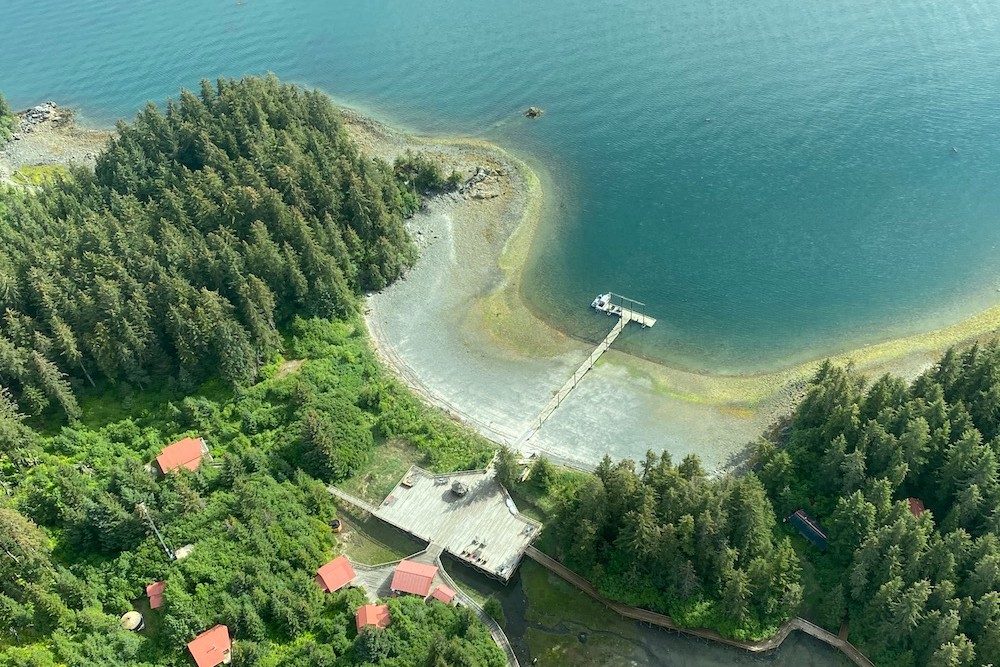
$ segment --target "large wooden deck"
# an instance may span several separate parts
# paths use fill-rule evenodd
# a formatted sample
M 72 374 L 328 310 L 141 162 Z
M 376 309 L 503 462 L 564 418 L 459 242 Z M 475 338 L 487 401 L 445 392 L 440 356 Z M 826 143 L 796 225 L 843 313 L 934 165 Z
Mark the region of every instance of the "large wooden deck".
M 540 525 L 520 514 L 510 497 L 496 479 L 493 470 L 460 472 L 436 475 L 414 466 L 374 512 L 376 517 L 430 544 L 437 545 L 457 559 L 489 575 L 506 582 L 513 575 L 526 549 L 539 531 Z M 455 494 L 451 486 L 456 482 L 461 482 L 468 490 L 462 495 Z

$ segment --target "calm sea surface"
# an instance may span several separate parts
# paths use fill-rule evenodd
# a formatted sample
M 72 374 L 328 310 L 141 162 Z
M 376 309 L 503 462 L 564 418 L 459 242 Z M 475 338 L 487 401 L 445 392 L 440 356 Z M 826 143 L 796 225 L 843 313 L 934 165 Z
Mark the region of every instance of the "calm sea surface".
M 205 77 L 274 71 L 283 78 L 321 87 L 335 96 L 422 131 L 472 134 L 497 140 L 549 170 L 557 186 L 526 288 L 536 308 L 577 336 L 598 337 L 608 324 L 585 308 L 595 293 L 609 289 L 644 301 L 660 322 L 655 329 L 624 336 L 624 344 L 648 356 L 697 369 L 732 371 L 764 368 L 954 321 L 1000 299 L 1000 3 L 983 0 L 663 0 L 459 2 L 452 0 L 394 2 L 149 0 L 1 0 L 0 87 L 16 106 L 51 99 L 80 107 L 89 121 L 100 124 L 134 113 L 146 100 L 161 100 Z M 546 108 L 545 117 L 530 122 L 517 114 L 530 103 Z

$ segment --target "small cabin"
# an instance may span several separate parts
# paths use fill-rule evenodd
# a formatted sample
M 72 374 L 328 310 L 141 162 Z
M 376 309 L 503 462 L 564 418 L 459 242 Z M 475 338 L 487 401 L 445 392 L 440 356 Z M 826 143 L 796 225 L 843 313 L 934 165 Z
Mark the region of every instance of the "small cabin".
M 827 536 L 816 521 L 805 513 L 803 509 L 799 509 L 784 520 L 793 525 L 800 533 L 804 537 L 820 550 L 825 551 L 828 545 L 828 540 Z
M 231 653 L 232 646 L 229 631 L 227 626 L 220 624 L 200 634 L 188 643 L 187 647 L 198 667 L 216 667 L 221 664 L 230 664 L 232 658 Z
M 203 438 L 188 437 L 175 442 L 165 447 L 156 458 L 156 463 L 161 474 L 165 474 L 183 469 L 194 471 L 199 468 L 204 457 L 208 456 L 209 452 L 206 444 Z
M 450 605 L 456 597 L 456 592 L 448 586 L 441 584 L 435 588 L 431 594 L 431 597 L 447 605 Z
M 429 595 L 434 578 L 437 574 L 438 568 L 433 565 L 403 559 L 396 567 L 390 587 L 394 593 L 405 593 L 419 596 L 425 598 Z
M 165 587 L 165 581 L 157 581 L 146 586 L 146 593 L 148 598 L 150 609 L 156 609 L 162 606 L 163 602 L 163 595 Z
M 350 562 L 346 556 L 341 555 L 322 566 L 317 570 L 315 580 L 324 592 L 334 592 L 351 584 L 355 578 L 356 574 Z
M 386 628 L 390 623 L 390 613 L 387 605 L 379 605 L 367 604 L 358 608 L 356 612 L 356 626 L 359 633 L 365 628 L 369 627 Z

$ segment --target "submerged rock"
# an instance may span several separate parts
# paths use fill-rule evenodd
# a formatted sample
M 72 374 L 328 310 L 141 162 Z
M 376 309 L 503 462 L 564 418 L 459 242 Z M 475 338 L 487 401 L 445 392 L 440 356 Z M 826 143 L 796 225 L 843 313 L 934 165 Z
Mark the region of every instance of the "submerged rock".
M 525 116 L 529 118 L 537 118 L 544 114 L 544 110 L 539 107 L 534 106 L 530 106 L 524 113 Z

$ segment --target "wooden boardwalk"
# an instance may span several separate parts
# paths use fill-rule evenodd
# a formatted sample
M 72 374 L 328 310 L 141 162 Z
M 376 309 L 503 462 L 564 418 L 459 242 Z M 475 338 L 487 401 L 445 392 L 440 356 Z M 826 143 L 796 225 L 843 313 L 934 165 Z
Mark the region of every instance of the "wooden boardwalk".
M 346 492 L 332 485 L 327 487 L 328 492 L 340 499 L 370 514 L 375 515 L 377 511 L 376 507 L 360 498 Z
M 533 421 L 530 427 L 522 434 L 516 444 L 520 444 L 526 441 L 539 430 L 544 423 L 579 383 L 586 374 L 595 364 L 617 338 L 630 320 L 628 316 L 622 316 L 609 333 L 557 392 L 552 397 Z
M 556 560 L 531 545 L 525 550 L 525 555 L 622 616 L 667 629 L 718 642 L 757 654 L 770 652 L 778 648 L 792 631 L 798 630 L 810 635 L 839 650 L 860 667 L 874 667 L 873 663 L 849 642 L 804 619 L 796 617 L 786 621 L 772 637 L 759 642 L 743 642 L 725 637 L 711 630 L 686 628 L 679 626 L 668 616 L 647 610 L 626 605 L 607 599 L 596 590 L 591 583 Z

